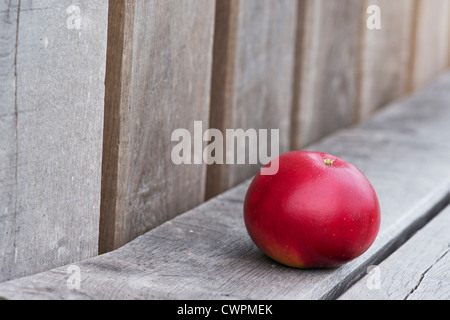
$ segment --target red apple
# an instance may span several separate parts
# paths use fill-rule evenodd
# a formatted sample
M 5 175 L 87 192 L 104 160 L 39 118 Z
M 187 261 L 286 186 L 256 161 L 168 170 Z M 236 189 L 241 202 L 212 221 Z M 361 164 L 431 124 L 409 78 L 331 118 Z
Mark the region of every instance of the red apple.
M 247 192 L 244 205 L 244 219 L 247 230 L 251 238 L 260 250 L 273 259 L 288 266 L 300 268 L 319 268 L 339 266 L 361 255 L 372 245 L 378 233 L 380 224 L 380 205 L 376 194 L 371 184 L 361 171 L 351 164 L 335 156 L 318 152 L 295 151 L 279 156 L 279 171 L 274 175 L 256 175 Z

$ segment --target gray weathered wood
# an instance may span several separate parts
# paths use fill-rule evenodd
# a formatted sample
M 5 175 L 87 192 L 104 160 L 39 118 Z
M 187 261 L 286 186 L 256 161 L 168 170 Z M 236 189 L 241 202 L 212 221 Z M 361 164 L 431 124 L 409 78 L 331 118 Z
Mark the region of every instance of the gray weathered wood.
M 416 0 L 415 24 L 415 37 L 412 49 L 413 54 L 411 67 L 412 73 L 409 86 L 410 90 L 416 90 L 432 82 L 448 68 L 450 63 L 450 19 L 449 15 L 450 9 L 450 0 Z
M 354 285 L 339 298 L 344 300 L 365 299 L 377 300 L 424 299 L 434 299 L 450 300 L 450 235 L 449 231 L 450 221 L 450 207 L 448 207 L 384 261 L 378 265 L 376 270 L 371 269 L 368 274 Z
M 290 120 L 293 92 L 293 77 L 295 61 L 295 41 L 297 21 L 297 1 L 285 0 L 232 0 L 228 1 L 217 1 L 213 73 L 211 96 L 211 117 L 210 126 L 223 132 L 227 129 L 279 129 L 280 137 L 279 142 L 280 152 L 287 152 L 290 147 Z M 252 176 L 260 169 L 261 163 L 254 165 L 248 163 L 239 165 L 215 165 L 208 167 L 207 190 L 207 199 L 225 191 Z
M 147 231 L 203 202 L 205 195 L 206 165 L 188 165 L 176 166 L 171 159 L 171 149 L 177 144 L 171 142 L 172 131 L 179 128 L 188 129 L 192 134 L 195 121 L 202 121 L 204 130 L 208 127 L 210 94 L 215 1 L 206 0 L 190 1 L 185 0 L 151 1 L 128 0 L 115 2 L 111 7 L 108 57 L 109 71 L 106 84 L 111 95 L 106 102 L 104 164 L 102 199 L 100 243 L 100 252 L 110 251 L 119 247 Z
M 372 183 L 379 197 L 382 213 L 382 220 L 380 232 L 373 246 L 359 258 L 339 268 L 320 270 L 302 270 L 285 267 L 266 257 L 255 247 L 247 234 L 242 217 L 243 200 L 249 181 L 160 226 L 113 252 L 76 263 L 80 271 L 80 290 L 72 290 L 66 284 L 74 279 L 66 266 L 36 275 L 1 284 L 0 296 L 8 299 L 31 298 L 60 299 L 227 299 L 232 298 L 255 299 L 327 299 L 336 298 L 361 277 L 365 275 L 368 266 L 379 263 L 418 229 L 438 213 L 450 200 L 450 168 L 446 159 L 450 159 L 450 141 L 442 138 L 450 135 L 450 73 L 433 86 L 407 99 L 400 101 L 385 109 L 359 127 L 341 131 L 323 140 L 309 149 L 331 153 L 353 163 L 363 171 Z
M 0 281 L 27 275 L 90 257 L 98 253 L 98 240 L 102 144 L 107 17 L 108 5 L 107 0 L 95 1 L 44 0 L 40 1 L 22 0 L 0 0 L 0 9 Z
M 372 5 L 379 5 L 381 12 L 381 29 L 370 30 L 362 27 L 363 34 L 362 39 L 360 70 L 359 109 L 359 120 L 366 120 L 377 110 L 403 95 L 407 92 L 411 70 L 410 66 L 411 62 L 413 37 L 413 17 L 415 1 L 407 0 L 372 0 L 366 2 Z M 368 18 L 367 6 L 363 6 L 364 24 Z
M 323 0 L 305 0 L 300 2 L 297 53 L 297 63 L 295 76 L 292 126 L 291 149 L 297 149 L 302 148 L 339 129 L 354 124 L 358 118 L 358 71 L 362 29 L 366 27 L 361 18 L 364 1 L 356 0 L 331 1 Z
M 12 278 L 12 273 L 11 267 L 14 265 L 14 242 L 15 218 L 14 214 L 17 196 L 16 175 L 16 162 L 17 158 L 16 131 L 16 70 L 15 66 L 17 37 L 18 15 L 18 1 L 10 2 L 0 1 L 0 138 L 0 235 L 1 239 L 0 244 L 0 281 Z

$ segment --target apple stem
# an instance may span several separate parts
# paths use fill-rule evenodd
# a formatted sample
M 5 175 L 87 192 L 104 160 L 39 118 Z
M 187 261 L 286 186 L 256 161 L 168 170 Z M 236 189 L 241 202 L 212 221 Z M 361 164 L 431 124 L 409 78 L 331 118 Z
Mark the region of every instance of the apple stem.
M 324 164 L 327 166 L 332 167 L 334 163 L 336 160 L 337 159 L 331 160 L 332 159 L 327 159 L 324 157 L 323 156 Z

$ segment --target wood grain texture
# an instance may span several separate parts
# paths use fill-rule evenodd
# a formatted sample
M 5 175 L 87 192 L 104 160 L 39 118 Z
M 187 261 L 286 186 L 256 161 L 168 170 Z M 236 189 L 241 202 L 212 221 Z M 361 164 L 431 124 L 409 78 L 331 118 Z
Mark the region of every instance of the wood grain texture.
M 290 119 L 292 100 L 293 76 L 295 49 L 295 38 L 297 18 L 297 2 L 289 0 L 230 0 L 232 1 L 217 1 L 211 105 L 210 127 L 220 129 L 223 133 L 227 129 L 280 129 L 280 152 L 285 152 L 289 150 Z M 262 165 L 235 165 L 215 165 L 208 167 L 207 198 L 210 198 L 236 185 L 257 172 Z M 248 164 L 248 149 L 246 160 Z
M 194 120 L 202 121 L 206 130 L 209 119 L 209 113 L 215 2 L 207 0 L 191 1 L 184 0 L 156 1 L 137 1 L 132 0 L 112 5 L 109 19 L 110 29 L 109 65 L 112 69 L 107 78 L 107 89 L 112 95 L 106 102 L 105 140 L 102 209 L 102 220 L 100 236 L 100 253 L 117 248 L 152 228 L 197 205 L 205 199 L 206 165 L 191 165 L 177 166 L 172 163 L 171 150 L 176 143 L 171 143 L 171 136 L 174 129 L 183 128 L 193 132 Z
M 415 25 L 415 40 L 412 52 L 414 52 L 412 63 L 412 74 L 410 84 L 410 90 L 416 90 L 433 81 L 449 66 L 450 48 L 450 0 L 416 0 Z
M 72 1 L 43 0 L 38 2 L 29 0 L 13 1 L 1 0 L 0 5 L 0 229 L 0 281 L 31 274 L 90 257 L 98 253 L 98 234 L 100 210 L 100 191 L 106 39 L 108 5 L 106 1 L 78 1 L 75 7 Z
M 450 223 L 450 207 L 448 207 L 384 261 L 377 266 L 379 270 L 368 274 L 342 295 L 339 299 L 346 300 L 398 300 L 413 299 L 450 300 L 450 271 L 448 267 L 450 263 L 450 234 L 448 230 Z
M 414 1 L 408 0 L 369 0 L 363 8 L 364 23 L 368 18 L 367 9 L 369 5 L 379 5 L 381 12 L 381 30 L 363 28 L 360 69 L 359 110 L 359 121 L 366 120 L 378 109 L 401 97 L 407 92 L 411 74 L 410 63 L 411 65 L 414 30 Z
M 367 267 L 383 260 L 440 211 L 450 200 L 450 169 L 447 161 L 441 160 L 450 158 L 450 142 L 441 137 L 450 134 L 450 73 L 436 84 L 409 98 L 393 104 L 359 127 L 341 131 L 312 146 L 314 150 L 329 152 L 354 164 L 362 170 L 372 183 L 379 197 L 382 213 L 382 220 L 380 232 L 373 246 L 359 258 L 339 268 L 320 270 L 301 270 L 285 267 L 269 259 L 256 248 L 247 234 L 242 217 L 243 202 L 249 181 L 158 227 L 115 251 L 76 263 L 80 271 L 80 290 L 70 290 L 67 285 L 70 275 L 66 266 L 36 275 L 0 284 L 0 296 L 9 299 L 332 299 L 338 297 L 350 286 L 365 274 Z
M 292 124 L 292 149 L 299 149 L 315 141 L 340 128 L 354 124 L 358 116 L 358 79 L 359 55 L 361 44 L 361 32 L 365 25 L 361 18 L 364 2 L 357 0 L 332 1 L 320 0 L 302 0 L 301 5 L 297 50 L 297 64 L 296 69 Z
M 0 281 L 12 278 L 12 272 L 11 268 L 14 264 L 14 245 L 15 241 L 14 231 L 16 228 L 15 210 L 17 195 L 16 177 L 17 171 L 17 140 L 16 123 L 17 119 L 16 108 L 16 54 L 18 19 L 18 1 L 10 2 L 0 0 L 0 117 L 0 225 Z

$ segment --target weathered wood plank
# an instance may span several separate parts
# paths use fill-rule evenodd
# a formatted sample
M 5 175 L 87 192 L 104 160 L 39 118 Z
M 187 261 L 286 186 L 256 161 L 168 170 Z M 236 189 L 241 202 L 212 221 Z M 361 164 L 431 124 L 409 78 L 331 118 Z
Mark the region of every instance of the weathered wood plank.
M 410 66 L 412 57 L 413 31 L 414 1 L 408 0 L 375 0 L 367 2 L 373 5 L 378 5 L 381 11 L 381 29 L 373 29 L 363 28 L 360 69 L 359 110 L 359 120 L 367 120 L 373 113 L 373 112 L 405 94 L 408 89 L 409 79 L 411 70 Z M 363 6 L 364 18 L 369 20 L 369 14 L 367 14 L 367 6 Z
M 450 0 L 416 0 L 415 25 L 415 37 L 413 49 L 412 69 L 412 73 L 410 85 L 410 90 L 415 90 L 433 81 L 449 66 L 450 48 L 450 21 L 449 17 L 450 7 Z
M 109 66 L 111 70 L 107 79 L 107 91 L 113 94 L 106 102 L 105 141 L 100 243 L 100 253 L 115 249 L 147 231 L 204 201 L 206 174 L 206 165 L 195 165 L 175 166 L 171 159 L 171 136 L 174 129 L 185 128 L 193 132 L 194 120 L 203 121 L 205 129 L 209 120 L 209 112 L 215 1 L 204 0 L 194 1 L 182 0 L 156 1 L 113 1 L 109 18 L 110 28 Z
M 41 0 L 1 1 L 0 3 L 0 229 L 0 281 L 38 272 L 96 255 L 98 251 L 98 240 L 104 94 L 105 63 L 106 59 L 107 1 L 78 1 L 75 6 L 72 1 Z
M 301 4 L 301 9 L 299 13 L 299 26 L 297 56 L 298 61 L 296 68 L 292 126 L 292 149 L 300 149 L 313 142 L 338 129 L 354 124 L 358 117 L 358 70 L 362 28 L 366 27 L 361 18 L 364 1 L 355 0 L 333 1 L 319 0 L 303 0 Z
M 229 1 L 217 1 L 211 105 L 210 127 L 220 129 L 223 133 L 227 129 L 280 129 L 280 151 L 285 152 L 289 150 L 290 116 L 292 103 L 293 73 L 295 62 L 295 38 L 297 22 L 297 1 L 285 0 L 233 0 Z M 219 165 L 208 166 L 207 198 L 210 198 L 234 186 L 258 172 L 261 165 Z
M 448 230 L 450 223 L 450 207 L 448 207 L 390 256 L 376 267 L 378 268 L 372 271 L 343 294 L 339 299 L 346 300 L 363 299 L 380 300 L 429 299 L 434 299 L 450 300 L 450 272 L 449 268 L 450 262 L 450 234 Z
M 450 158 L 450 141 L 441 138 L 450 134 L 450 73 L 436 84 L 409 98 L 398 102 L 385 109 L 359 127 L 340 131 L 314 145 L 311 149 L 328 152 L 355 164 L 363 171 L 372 183 L 379 197 L 382 213 L 382 220 L 380 232 L 373 246 L 359 258 L 339 268 L 320 270 L 301 270 L 285 267 L 269 259 L 255 247 L 247 234 L 242 217 L 243 200 L 248 186 L 248 181 L 149 232 L 116 251 L 76 263 L 80 272 L 80 290 L 70 290 L 66 280 L 72 280 L 65 267 L 9 282 L 0 285 L 0 297 L 12 299 L 22 298 L 71 299 L 225 299 L 233 298 L 252 299 L 329 299 L 338 297 L 350 286 L 365 274 L 367 267 L 384 259 L 413 233 L 438 213 L 450 200 L 450 169 L 446 160 Z
M 0 281 L 12 278 L 12 274 L 11 268 L 14 264 L 14 230 L 16 229 L 15 214 L 14 216 L 17 195 L 16 176 L 17 147 L 16 142 L 16 121 L 17 117 L 16 112 L 16 53 L 18 20 L 18 1 L 7 2 L 5 1 L 0 1 L 0 138 L 0 234 L 1 238 L 0 245 Z

